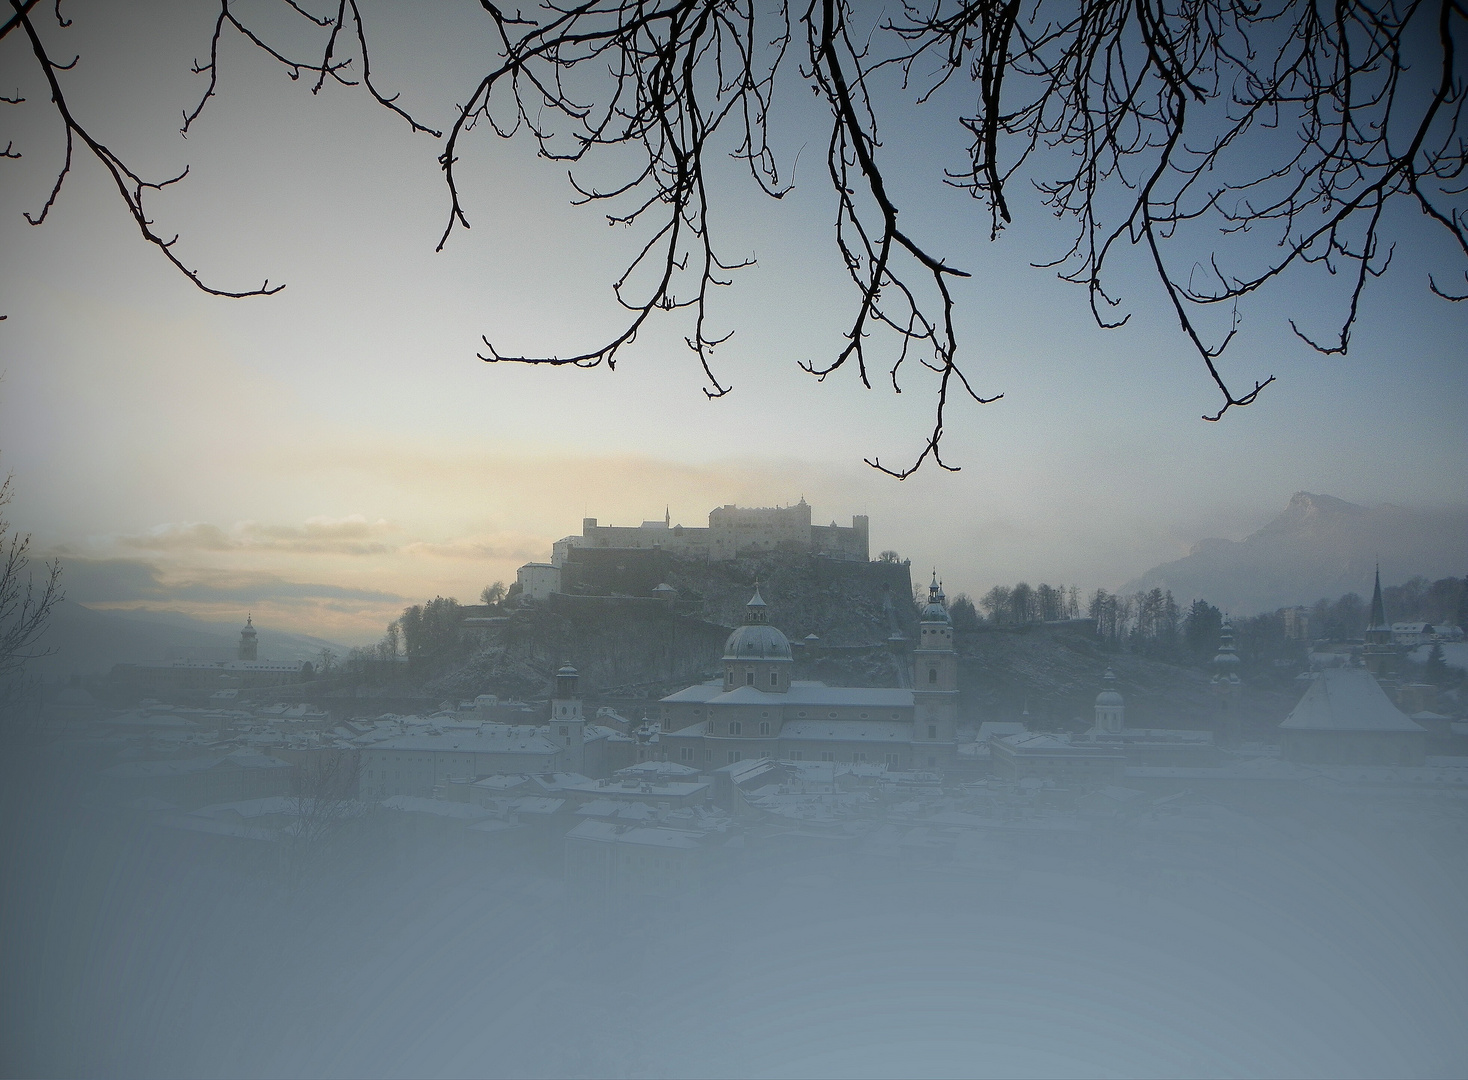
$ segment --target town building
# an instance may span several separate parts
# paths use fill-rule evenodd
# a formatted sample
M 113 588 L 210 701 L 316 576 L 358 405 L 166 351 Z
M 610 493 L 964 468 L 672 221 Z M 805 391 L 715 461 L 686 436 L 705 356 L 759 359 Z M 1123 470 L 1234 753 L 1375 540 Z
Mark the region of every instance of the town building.
M 560 566 L 549 563 L 527 563 L 517 570 L 517 582 L 520 587 L 520 596 L 535 601 L 546 601 L 552 593 L 561 592 L 562 573 Z
M 1115 783 L 1126 767 L 1126 752 L 1119 743 L 1075 740 L 1062 733 L 1027 732 L 992 740 L 990 746 L 992 767 L 995 777 L 1013 781 L 1032 779 L 1047 781 L 1064 788 L 1093 788 Z
M 361 757 L 360 789 L 364 798 L 377 801 L 397 795 L 429 796 L 454 780 L 471 780 L 501 773 L 540 773 L 556 771 L 562 765 L 562 749 L 537 727 L 486 724 L 467 732 L 431 730 L 423 733 L 410 733 L 379 741 L 363 749 Z
M 1371 671 L 1363 667 L 1326 668 L 1315 675 L 1299 703 L 1280 726 L 1280 748 L 1285 759 L 1294 763 L 1342 765 L 1423 765 L 1427 731 L 1396 708 Z
M 185 690 L 213 690 L 286 685 L 308 679 L 312 673 L 309 662 L 298 660 L 263 660 L 258 658 L 258 636 L 250 615 L 241 631 L 234 658 L 210 655 L 208 650 L 174 650 L 172 658 L 158 662 L 124 663 L 114 665 L 109 677 L 115 687 L 134 692 Z
M 1432 642 L 1438 639 L 1437 629 L 1432 624 L 1424 622 L 1398 622 L 1391 625 L 1392 639 L 1395 644 L 1409 648 L 1413 648 L 1424 643 Z
M 1214 733 L 1206 730 L 1133 728 L 1126 725 L 1124 698 L 1117 688 L 1117 678 L 1109 668 L 1102 679 L 1103 685 L 1095 701 L 1093 726 L 1087 733 L 1071 742 L 1077 749 L 1084 750 L 1098 746 L 1122 751 L 1127 767 L 1140 765 L 1153 766 L 1209 767 L 1218 764 Z M 1046 753 L 1053 757 L 1056 752 L 1052 749 Z M 1009 772 L 1017 771 L 1011 765 Z
M 956 653 L 945 599 L 935 575 L 921 617 L 919 643 L 913 654 L 913 688 L 832 687 L 820 682 L 793 679 L 793 651 L 786 635 L 768 623 L 767 608 L 757 586 L 746 608 L 745 624 L 729 634 L 723 654 L 724 678 L 686 688 L 661 700 L 659 742 L 665 759 L 708 770 L 751 758 L 884 764 L 893 770 L 948 770 L 954 763 L 958 698 Z

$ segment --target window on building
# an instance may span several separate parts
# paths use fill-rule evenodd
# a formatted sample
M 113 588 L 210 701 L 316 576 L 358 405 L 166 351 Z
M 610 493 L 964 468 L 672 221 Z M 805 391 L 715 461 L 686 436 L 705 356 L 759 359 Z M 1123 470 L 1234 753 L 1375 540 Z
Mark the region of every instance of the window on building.
M 835 758 L 834 752 L 830 751 L 823 751 L 821 754 L 821 761 L 826 762 L 834 762 Z
M 935 684 L 937 680 L 937 673 L 936 669 L 930 668 L 928 675 L 929 676 L 928 680 L 930 684 Z
M 728 763 L 732 764 L 740 761 L 742 757 L 741 751 L 732 750 L 727 753 Z
M 865 753 L 861 752 L 852 752 L 852 763 L 864 763 L 867 757 Z
M 559 730 L 559 734 L 564 737 L 569 735 L 569 725 L 562 725 Z
M 747 685 L 753 685 L 755 681 L 755 674 L 752 670 L 746 673 L 747 679 Z
M 896 768 L 899 764 L 899 755 L 895 754 L 887 754 L 885 757 L 885 764 L 890 768 Z
M 928 738 L 934 740 L 938 737 L 937 732 L 937 724 L 928 724 Z
M 742 734 L 742 722 L 736 721 L 731 721 L 728 725 L 728 735 L 738 735 Z
M 691 762 L 694 758 L 694 749 L 690 747 L 686 747 L 680 749 L 680 759 L 684 762 Z
M 705 759 L 706 763 L 712 761 L 713 753 L 712 749 L 705 749 Z
M 768 736 L 770 733 L 770 725 L 768 721 L 759 723 L 759 734 L 762 736 Z
M 771 674 L 770 681 L 772 686 L 778 685 L 778 672 L 772 672 Z
M 793 760 L 799 761 L 803 759 L 803 751 L 799 750 L 793 751 Z

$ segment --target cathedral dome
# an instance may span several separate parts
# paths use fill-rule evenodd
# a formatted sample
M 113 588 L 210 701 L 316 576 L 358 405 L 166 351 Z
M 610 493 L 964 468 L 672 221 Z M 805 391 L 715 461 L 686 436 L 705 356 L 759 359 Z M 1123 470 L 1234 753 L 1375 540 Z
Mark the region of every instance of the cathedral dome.
M 723 660 L 773 659 L 792 660 L 790 640 L 777 628 L 763 623 L 752 623 L 739 627 L 732 632 L 726 642 Z
M 1115 690 L 1116 678 L 1113 671 L 1108 668 L 1103 679 L 1103 690 L 1098 694 L 1095 702 L 1096 706 L 1124 706 L 1124 700 L 1121 694 Z
M 921 616 L 921 622 L 938 622 L 945 623 L 949 622 L 950 618 L 946 609 L 941 603 L 935 602 L 926 605 L 923 609 Z

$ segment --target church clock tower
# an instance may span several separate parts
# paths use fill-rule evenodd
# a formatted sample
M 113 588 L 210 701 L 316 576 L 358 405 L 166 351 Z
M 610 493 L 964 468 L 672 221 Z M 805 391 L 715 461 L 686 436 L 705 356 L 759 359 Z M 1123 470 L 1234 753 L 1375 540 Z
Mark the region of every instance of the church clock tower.
M 950 764 L 955 748 L 958 697 L 957 680 L 957 657 L 953 642 L 953 627 L 946 608 L 946 599 L 934 572 L 927 603 L 921 613 L 918 645 L 913 654 L 913 687 L 914 709 L 912 742 L 913 768 L 918 769 L 940 769 Z

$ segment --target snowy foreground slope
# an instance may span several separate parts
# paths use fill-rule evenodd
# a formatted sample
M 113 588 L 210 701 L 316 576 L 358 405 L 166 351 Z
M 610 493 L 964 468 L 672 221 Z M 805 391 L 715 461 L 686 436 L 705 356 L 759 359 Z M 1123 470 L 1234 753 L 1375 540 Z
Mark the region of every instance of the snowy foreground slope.
M 1463 804 L 1449 799 L 1369 809 L 1330 821 L 1310 807 L 1253 820 L 1205 857 L 1158 862 L 1100 849 L 1070 863 L 1013 856 L 919 869 L 848 854 L 737 865 L 704 895 L 598 906 L 562 892 L 555 855 L 511 862 L 431 844 L 354 851 L 321 867 L 300 887 L 171 831 L 94 824 L 33 788 L 24 805 L 7 805 L 4 894 L 2 1071 L 8 1075 L 209 1076 L 1450 1076 L 1468 1068 L 1468 937 Z

